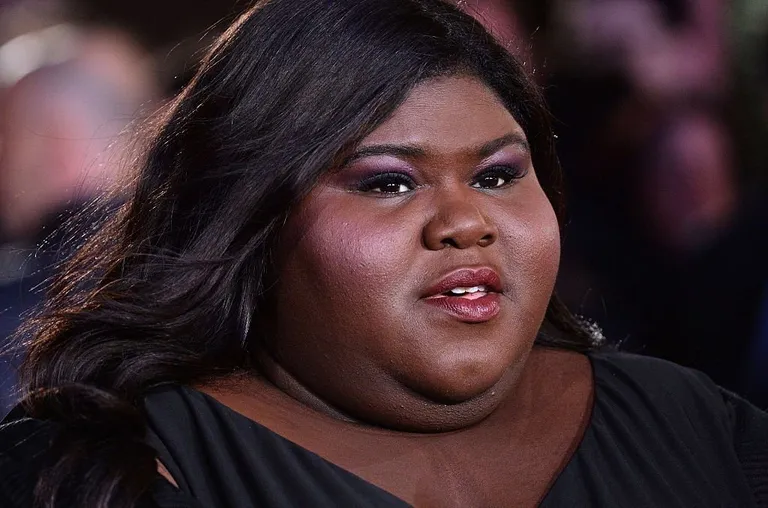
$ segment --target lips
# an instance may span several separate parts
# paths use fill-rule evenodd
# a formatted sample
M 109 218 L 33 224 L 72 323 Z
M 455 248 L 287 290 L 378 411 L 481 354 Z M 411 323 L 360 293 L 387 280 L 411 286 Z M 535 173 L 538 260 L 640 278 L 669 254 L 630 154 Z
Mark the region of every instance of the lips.
M 501 281 L 497 273 L 488 267 L 478 269 L 460 269 L 449 274 L 425 291 L 423 298 L 424 302 L 443 311 L 462 322 L 471 323 L 479 323 L 491 320 L 500 312 L 500 294 L 502 290 Z
M 477 269 L 463 269 L 457 270 L 449 274 L 425 291 L 423 298 L 427 298 L 442 295 L 455 288 L 468 288 L 480 286 L 484 286 L 494 293 L 500 293 L 502 290 L 500 278 L 496 272 L 489 268 L 481 268 Z

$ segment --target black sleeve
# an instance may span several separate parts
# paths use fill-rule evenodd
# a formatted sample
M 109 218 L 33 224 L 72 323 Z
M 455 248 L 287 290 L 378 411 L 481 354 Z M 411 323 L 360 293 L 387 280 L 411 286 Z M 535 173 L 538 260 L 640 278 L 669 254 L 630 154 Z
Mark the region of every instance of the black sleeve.
M 48 450 L 59 431 L 59 426 L 55 423 L 28 418 L 17 419 L 5 418 L 11 422 L 0 425 L 0 508 L 28 508 L 34 505 L 33 493 L 38 480 L 42 472 L 49 464 Z M 137 504 L 137 508 L 202 508 L 194 499 L 174 487 L 159 474 L 150 491 L 150 495 L 142 498 Z M 56 505 L 67 506 L 65 501 Z M 64 498 L 68 499 L 67 492 L 64 492 Z
M 685 460 L 683 467 L 706 470 L 705 476 L 714 481 L 720 481 L 723 488 L 730 486 L 745 489 L 758 506 L 768 508 L 768 414 L 738 396 L 718 387 L 706 374 L 659 359 L 623 353 L 608 352 L 593 355 L 596 384 L 606 400 L 606 393 L 614 393 L 613 400 L 618 402 L 608 409 L 616 413 L 624 412 L 640 422 L 645 417 L 648 421 L 638 427 L 632 427 L 633 433 L 629 438 L 639 443 L 657 440 L 664 436 L 679 443 L 676 453 Z M 749 506 L 750 504 L 728 504 L 710 498 L 711 506 Z M 665 463 L 670 472 L 681 465 L 674 463 Z M 650 430 L 646 435 L 641 435 L 644 428 Z M 709 506 L 700 502 L 691 506 Z M 695 496 L 701 492 L 690 492 Z
M 761 411 L 736 395 L 723 390 L 723 397 L 730 416 L 736 450 L 745 475 L 752 488 L 758 506 L 768 507 L 768 413 Z

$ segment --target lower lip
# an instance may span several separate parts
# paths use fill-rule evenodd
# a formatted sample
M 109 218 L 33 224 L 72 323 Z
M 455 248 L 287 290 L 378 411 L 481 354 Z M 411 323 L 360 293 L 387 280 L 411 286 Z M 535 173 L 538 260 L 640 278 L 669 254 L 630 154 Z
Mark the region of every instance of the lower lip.
M 491 293 L 476 299 L 470 299 L 459 297 L 445 296 L 431 297 L 424 300 L 427 303 L 442 310 L 452 316 L 463 322 L 470 323 L 480 323 L 488 321 L 494 318 L 500 311 L 500 297 L 499 293 Z

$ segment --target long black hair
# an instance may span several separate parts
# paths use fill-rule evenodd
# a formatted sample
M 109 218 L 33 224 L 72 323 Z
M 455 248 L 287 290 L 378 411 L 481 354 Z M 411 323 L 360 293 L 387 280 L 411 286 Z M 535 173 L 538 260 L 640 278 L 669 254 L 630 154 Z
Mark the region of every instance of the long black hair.
M 32 417 L 60 422 L 65 430 L 54 449 L 58 457 L 37 488 L 38 500 L 52 506 L 60 486 L 79 484 L 82 506 L 134 506 L 156 475 L 155 453 L 142 442 L 144 427 L 140 403 L 148 390 L 162 383 L 192 383 L 257 368 L 253 359 L 262 344 L 259 322 L 271 264 L 272 246 L 293 206 L 311 190 L 317 178 L 393 112 L 416 84 L 431 77 L 453 74 L 474 75 L 494 90 L 527 134 L 536 171 L 552 203 L 560 210 L 560 175 L 549 119 L 542 96 L 520 65 L 471 17 L 440 0 L 263 0 L 241 17 L 210 50 L 192 81 L 162 115 L 137 172 L 133 194 L 124 207 L 79 252 L 55 282 L 40 316 L 28 326 L 28 354 L 21 371 L 27 413 Z M 585 352 L 593 346 L 592 336 L 553 296 L 537 344 Z

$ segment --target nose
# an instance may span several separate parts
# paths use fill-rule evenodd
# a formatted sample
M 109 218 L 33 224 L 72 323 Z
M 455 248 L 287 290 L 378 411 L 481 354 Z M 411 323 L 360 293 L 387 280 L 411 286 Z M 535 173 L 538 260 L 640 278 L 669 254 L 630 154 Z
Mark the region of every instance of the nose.
M 434 214 L 424 228 L 423 233 L 423 240 L 426 247 L 431 250 L 441 250 L 447 247 L 466 249 L 474 246 L 487 247 L 493 244 L 498 236 L 498 230 L 475 203 L 467 195 L 454 195 L 449 198 L 442 198 Z

